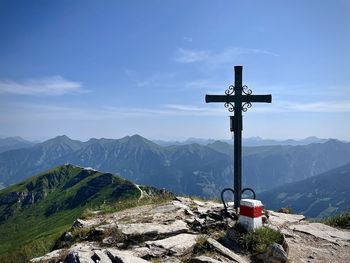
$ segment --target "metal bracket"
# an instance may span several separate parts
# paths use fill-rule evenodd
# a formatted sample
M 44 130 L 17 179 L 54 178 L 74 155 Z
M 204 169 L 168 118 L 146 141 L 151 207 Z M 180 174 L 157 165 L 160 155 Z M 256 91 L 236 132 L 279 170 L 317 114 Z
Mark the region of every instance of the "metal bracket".
M 224 193 L 227 191 L 231 191 L 234 196 L 234 190 L 231 188 L 224 188 L 221 192 L 221 200 L 224 206 L 225 212 L 229 212 L 227 211 L 228 205 L 228 203 L 227 205 L 224 199 Z
M 255 200 L 256 199 L 256 195 L 255 191 L 251 188 L 244 188 L 242 191 L 242 196 L 244 192 L 247 191 L 251 191 L 253 194 L 253 199 Z
M 221 192 L 221 200 L 224 206 L 225 211 L 227 214 L 228 210 L 227 211 L 228 207 L 228 203 L 225 202 L 224 198 L 224 194 L 226 191 L 230 191 L 234 196 L 234 190 L 231 188 L 224 188 Z M 242 196 L 245 191 L 248 191 L 252 192 L 253 196 L 253 199 L 256 199 L 256 195 L 255 191 L 251 188 L 244 188 L 241 193 L 242 193 Z

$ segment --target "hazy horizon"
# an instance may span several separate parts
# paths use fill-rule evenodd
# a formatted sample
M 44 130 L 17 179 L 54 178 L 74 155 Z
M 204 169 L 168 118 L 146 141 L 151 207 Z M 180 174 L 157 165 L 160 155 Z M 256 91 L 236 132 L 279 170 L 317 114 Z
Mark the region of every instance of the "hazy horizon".
M 144 136 L 141 134 L 131 134 L 119 137 L 94 137 L 84 138 L 74 137 L 64 134 L 59 134 L 54 136 L 36 137 L 27 137 L 19 135 L 8 136 L 6 135 L 0 135 L 0 139 L 4 139 L 14 137 L 19 137 L 25 140 L 33 142 L 41 142 L 61 136 L 66 136 L 72 140 L 87 141 L 91 139 L 120 139 L 125 137 L 130 136 L 138 135 L 152 141 L 178 142 L 182 142 L 193 139 L 198 140 L 221 140 L 223 141 L 232 140 L 233 143 L 233 137 L 223 138 L 212 138 L 214 137 L 209 138 L 197 137 L 193 136 L 181 138 L 151 138 Z M 279 141 L 284 142 L 282 141 L 292 140 L 299 141 L 315 137 L 315 138 L 323 140 L 335 139 L 341 141 L 348 141 L 340 138 L 321 138 L 313 135 L 301 138 L 267 138 L 259 136 L 243 137 L 243 140 L 251 139 L 268 140 Z

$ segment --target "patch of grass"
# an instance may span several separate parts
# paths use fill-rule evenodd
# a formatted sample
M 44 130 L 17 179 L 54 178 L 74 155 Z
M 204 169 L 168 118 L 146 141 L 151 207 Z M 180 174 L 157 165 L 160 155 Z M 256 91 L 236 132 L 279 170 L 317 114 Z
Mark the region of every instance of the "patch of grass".
M 39 255 L 45 254 L 48 250 L 52 248 L 53 244 L 53 240 L 48 241 L 38 240 L 39 241 L 34 241 L 24 245 L 19 249 L 18 250 L 17 249 L 15 254 L 7 254 L 7 253 L 0 256 L 0 262 L 3 263 L 12 263 L 27 262 L 31 259 L 38 256 Z
M 279 209 L 278 212 L 288 214 L 293 214 L 294 213 L 292 209 L 293 208 L 287 207 L 283 207 Z
M 80 217 L 82 219 L 86 219 L 90 218 L 94 215 L 94 211 L 90 208 L 86 208 L 82 213 Z
M 350 214 L 349 212 L 345 212 L 332 217 L 328 218 L 321 221 L 322 223 L 335 227 L 337 227 L 345 229 L 350 229 Z
M 152 261 L 152 263 L 163 263 L 163 260 L 160 258 L 153 258 Z
M 192 256 L 193 257 L 203 255 L 209 256 L 213 254 L 213 249 L 208 245 L 207 240 L 210 237 L 206 235 L 199 235 L 196 240 L 196 243 L 193 249 Z
M 235 232 L 235 241 L 245 249 L 251 251 L 255 253 L 264 253 L 266 250 L 269 244 L 275 243 L 282 244 L 283 240 L 283 236 L 280 232 L 267 227 L 263 227 L 259 228 L 254 231 L 246 231 L 243 227 L 238 224 L 236 224 L 234 228 Z

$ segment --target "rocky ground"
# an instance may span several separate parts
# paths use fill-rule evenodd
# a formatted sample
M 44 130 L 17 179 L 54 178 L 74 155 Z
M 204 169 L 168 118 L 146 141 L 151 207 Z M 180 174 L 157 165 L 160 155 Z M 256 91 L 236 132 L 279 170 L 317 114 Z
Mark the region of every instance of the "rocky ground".
M 79 219 L 72 225 L 72 231 L 66 233 L 57 244 L 59 248 L 42 257 L 32 259 L 31 263 L 57 262 L 76 263 L 120 263 L 165 262 L 169 263 L 186 262 L 196 263 L 241 262 L 259 262 L 259 257 L 261 262 L 286 262 L 288 255 L 288 262 L 349 262 L 350 254 L 350 232 L 333 228 L 319 223 L 312 223 L 305 221 L 303 216 L 286 214 L 269 211 L 266 226 L 282 231 L 285 238 L 283 246 L 277 245 L 269 247 L 269 251 L 257 257 L 237 246 L 232 240 L 233 232 L 229 230 L 235 225 L 236 221 L 234 217 L 225 213 L 221 204 L 209 201 L 200 201 L 182 197 L 178 197 L 167 204 L 157 205 L 148 205 L 109 214 L 95 213 L 93 217 L 85 220 Z

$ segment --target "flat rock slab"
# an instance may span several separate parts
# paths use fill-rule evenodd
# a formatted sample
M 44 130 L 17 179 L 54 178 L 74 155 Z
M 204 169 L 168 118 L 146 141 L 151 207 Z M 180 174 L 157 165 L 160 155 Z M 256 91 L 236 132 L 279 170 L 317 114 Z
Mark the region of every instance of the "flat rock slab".
M 189 230 L 186 223 L 181 220 L 177 220 L 167 225 L 163 224 L 147 223 L 124 224 L 118 224 L 118 228 L 121 232 L 123 234 L 126 236 L 130 237 L 141 236 L 167 236 L 188 232 Z
M 180 209 L 182 208 L 179 205 L 175 204 L 166 204 L 168 205 L 164 205 L 153 208 L 153 209 L 149 212 L 153 214 L 160 213 L 162 214 L 167 213 L 171 213 L 175 212 Z
M 74 245 L 69 249 L 69 253 L 66 259 L 67 263 L 73 263 L 77 262 L 82 263 L 94 263 L 93 259 L 92 258 L 95 253 L 93 251 L 93 246 L 88 243 L 78 243 Z
M 297 224 L 291 225 L 288 227 L 292 230 L 301 232 L 312 235 L 318 238 L 320 238 L 339 245 L 345 245 L 349 243 L 350 243 L 350 232 L 345 230 L 344 231 L 319 223 L 308 223 L 306 224 Z
M 271 211 L 269 211 L 269 220 L 271 224 L 278 227 L 282 227 L 286 225 L 297 223 L 298 223 L 306 218 L 304 217 L 306 216 L 302 215 L 288 214 Z
M 106 249 L 106 252 L 105 252 L 111 260 L 111 262 L 126 263 L 146 263 L 149 262 L 141 258 L 135 256 L 131 253 L 128 251 L 123 251 L 110 248 L 112 249 Z M 102 261 L 100 262 L 102 263 Z
M 221 244 L 217 241 L 211 238 L 208 238 L 207 241 L 208 244 L 212 246 L 215 250 L 224 256 L 234 261 L 234 262 L 243 263 L 248 263 L 248 261 L 242 257 L 238 255 L 232 251 Z
M 30 263 L 40 263 L 49 262 L 47 261 L 52 260 L 59 259 L 60 255 L 64 252 L 64 249 L 58 249 L 46 254 L 46 255 L 40 257 L 34 258 L 30 260 Z
M 176 256 L 179 256 L 184 255 L 191 251 L 196 243 L 197 235 L 191 234 L 180 234 L 175 236 L 159 240 L 153 241 L 148 241 L 147 240 L 146 245 L 152 249 L 154 248 L 152 247 L 157 247 L 165 250 Z

